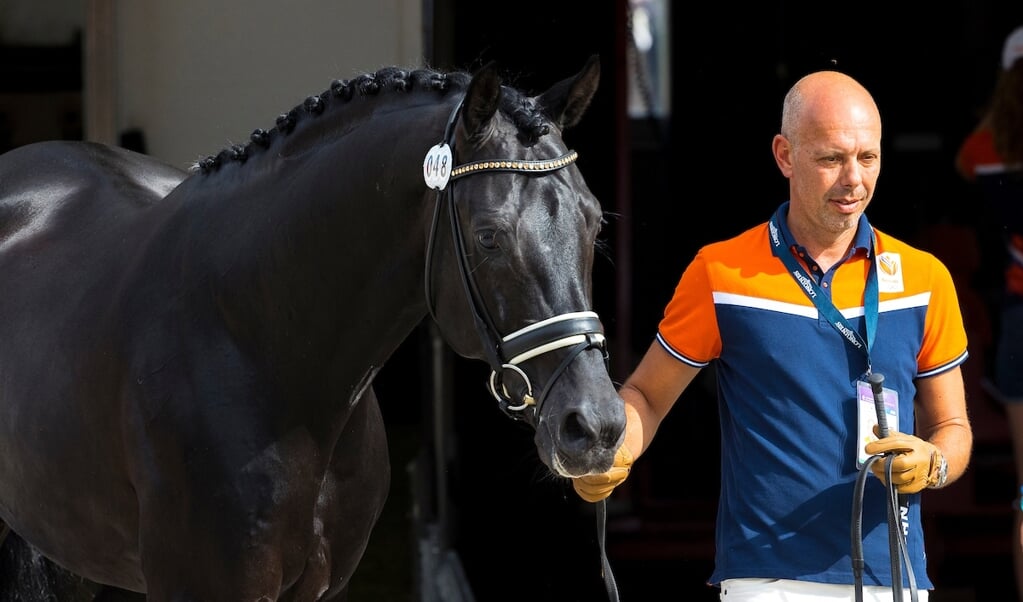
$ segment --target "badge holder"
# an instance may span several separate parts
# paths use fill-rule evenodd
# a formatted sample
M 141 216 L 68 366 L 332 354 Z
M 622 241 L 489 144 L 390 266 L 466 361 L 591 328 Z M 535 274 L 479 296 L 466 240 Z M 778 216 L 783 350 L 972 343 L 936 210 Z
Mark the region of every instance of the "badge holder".
M 874 433 L 874 426 L 878 424 L 878 417 L 874 394 L 870 383 L 862 380 L 856 382 L 858 421 L 858 443 L 857 469 L 861 469 L 869 456 L 865 451 L 865 446 L 869 443 L 879 439 Z M 899 422 L 898 407 L 898 392 L 888 388 L 882 388 L 887 426 L 893 431 L 898 431 Z

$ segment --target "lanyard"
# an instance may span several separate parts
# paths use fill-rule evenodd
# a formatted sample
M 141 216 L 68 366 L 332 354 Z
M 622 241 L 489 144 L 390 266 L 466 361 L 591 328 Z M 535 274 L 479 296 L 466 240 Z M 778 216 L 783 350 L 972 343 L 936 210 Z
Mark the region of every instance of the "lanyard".
M 827 295 L 794 257 L 779 225 L 779 216 L 782 210 L 780 209 L 772 216 L 769 224 L 772 253 L 781 260 L 790 274 L 820 313 L 842 336 L 847 343 L 862 352 L 866 359 L 868 376 L 871 372 L 870 352 L 875 338 L 879 309 L 879 293 L 875 253 L 876 235 L 872 232 L 870 248 L 868 252 L 870 263 L 864 294 L 864 313 L 866 333 L 866 341 L 846 321 Z

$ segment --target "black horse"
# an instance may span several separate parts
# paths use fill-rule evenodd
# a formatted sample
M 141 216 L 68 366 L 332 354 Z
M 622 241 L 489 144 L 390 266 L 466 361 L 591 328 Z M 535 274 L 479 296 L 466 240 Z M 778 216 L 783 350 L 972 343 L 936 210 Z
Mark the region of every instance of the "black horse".
M 599 83 L 599 61 L 593 56 L 579 73 L 532 97 L 503 83 L 492 65 L 469 73 L 387 68 L 332 85 L 278 118 L 275 128 L 253 132 L 250 143 L 225 149 L 185 172 L 124 149 L 83 142 L 44 142 L 0 155 L 0 517 L 18 536 L 72 575 L 160 600 L 322 600 L 343 598 L 388 493 L 390 474 L 384 426 L 372 385 L 379 369 L 423 318 L 432 317 L 449 346 L 462 356 L 485 360 L 493 370 L 488 385 L 502 410 L 534 427 L 537 455 L 555 476 L 570 477 L 607 470 L 624 433 L 624 409 L 607 371 L 602 325 L 591 307 L 591 273 L 602 214 L 561 135 L 584 114 Z

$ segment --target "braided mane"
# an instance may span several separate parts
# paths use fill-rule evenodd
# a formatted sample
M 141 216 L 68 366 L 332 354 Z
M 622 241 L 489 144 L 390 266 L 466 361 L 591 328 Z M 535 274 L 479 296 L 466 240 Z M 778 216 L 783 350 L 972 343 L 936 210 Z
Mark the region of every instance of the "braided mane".
M 385 67 L 373 73 L 367 73 L 348 80 L 333 80 L 328 89 L 319 94 L 307 97 L 301 104 L 278 116 L 274 127 L 269 130 L 258 128 L 251 133 L 249 142 L 230 146 L 200 160 L 191 168 L 207 175 L 228 162 L 243 163 L 261 149 L 267 149 L 278 139 L 291 133 L 301 121 L 317 117 L 334 106 L 343 106 L 356 96 L 368 97 L 391 92 L 398 93 L 418 90 L 440 92 L 441 96 L 466 90 L 472 75 L 463 71 L 442 72 L 426 68 L 407 70 L 396 67 Z M 525 142 L 533 143 L 551 130 L 548 120 L 529 97 L 515 88 L 502 85 L 501 110 L 516 126 Z

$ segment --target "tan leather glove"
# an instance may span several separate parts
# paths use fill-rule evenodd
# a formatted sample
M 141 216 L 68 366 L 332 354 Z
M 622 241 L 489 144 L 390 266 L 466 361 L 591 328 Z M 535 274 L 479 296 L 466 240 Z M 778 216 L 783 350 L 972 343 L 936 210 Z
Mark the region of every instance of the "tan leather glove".
M 942 459 L 941 453 L 936 446 L 915 436 L 893 431 L 888 437 L 867 443 L 864 449 L 868 455 L 876 455 L 891 452 L 895 454 L 892 460 L 892 482 L 898 493 L 907 494 L 916 493 L 939 482 L 938 470 Z M 886 466 L 889 461 L 888 456 L 883 456 L 872 463 L 871 470 L 882 482 L 887 484 L 886 475 Z
M 581 476 L 573 479 L 573 486 L 578 495 L 587 502 L 598 502 L 609 496 L 615 487 L 621 484 L 629 475 L 633 461 L 633 456 L 624 443 L 616 453 L 612 468 L 603 474 Z

